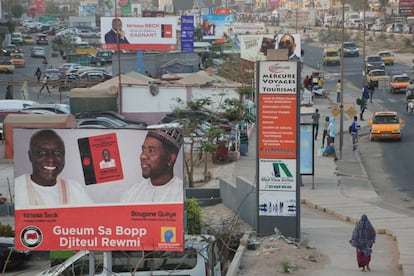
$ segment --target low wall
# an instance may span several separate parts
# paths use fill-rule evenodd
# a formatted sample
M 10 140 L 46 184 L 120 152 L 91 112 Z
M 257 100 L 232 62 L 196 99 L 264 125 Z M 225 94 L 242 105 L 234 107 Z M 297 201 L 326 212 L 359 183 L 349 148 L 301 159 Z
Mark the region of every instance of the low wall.
M 242 177 L 237 177 L 235 185 L 234 184 L 223 179 L 220 179 L 220 196 L 224 205 L 231 209 L 235 213 L 244 221 L 252 226 L 252 227 L 257 228 L 257 219 L 256 192 L 256 187 L 246 179 Z

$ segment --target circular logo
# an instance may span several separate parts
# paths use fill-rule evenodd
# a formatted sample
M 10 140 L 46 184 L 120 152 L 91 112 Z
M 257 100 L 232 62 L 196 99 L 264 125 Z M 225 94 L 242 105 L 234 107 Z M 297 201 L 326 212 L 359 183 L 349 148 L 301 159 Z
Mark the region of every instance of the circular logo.
M 34 226 L 28 226 L 23 229 L 20 236 L 20 239 L 24 246 L 28 247 L 29 248 L 35 248 L 41 244 L 43 237 L 43 235 L 39 228 L 38 228 Z

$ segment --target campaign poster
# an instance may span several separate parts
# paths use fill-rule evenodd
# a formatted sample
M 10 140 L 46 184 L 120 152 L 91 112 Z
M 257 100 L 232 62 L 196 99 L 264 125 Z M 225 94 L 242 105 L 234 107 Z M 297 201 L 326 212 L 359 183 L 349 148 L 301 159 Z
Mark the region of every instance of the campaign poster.
M 223 38 L 225 31 L 226 29 L 227 31 L 229 25 L 228 18 L 230 18 L 229 15 L 225 15 L 222 14 L 218 15 L 202 15 L 202 24 L 201 26 L 202 30 L 202 34 L 203 40 L 212 40 L 219 39 Z
M 119 50 L 176 50 L 177 48 L 176 34 L 177 26 L 177 21 L 175 17 L 101 17 L 101 49 L 106 50 L 117 50 L 119 46 Z
M 259 61 L 266 60 L 267 56 L 267 51 L 270 49 L 275 49 L 276 45 L 276 40 L 274 35 L 249 35 L 239 35 L 240 45 L 240 55 L 241 59 L 242 59 L 254 62 Z
M 183 251 L 184 245 L 183 169 L 183 147 L 178 142 L 175 146 L 174 162 L 164 166 L 173 172 L 173 178 L 168 181 L 168 185 L 154 186 L 150 182 L 153 175 L 148 174 L 150 166 L 148 154 L 161 153 L 161 147 L 158 151 L 150 150 L 144 146 L 150 132 L 146 130 L 119 129 L 21 129 L 15 128 L 13 132 L 14 146 L 14 166 L 15 238 L 17 250 L 97 250 L 101 251 L 122 250 L 152 250 Z M 96 178 L 96 184 L 88 183 L 85 173 L 86 164 L 91 165 Z M 133 196 L 149 193 L 154 195 L 139 199 Z
M 79 150 L 81 158 L 82 166 L 86 185 L 101 183 L 123 179 L 123 173 L 121 161 L 119 153 L 117 138 L 116 133 L 112 133 L 108 134 L 88 137 L 78 139 Z

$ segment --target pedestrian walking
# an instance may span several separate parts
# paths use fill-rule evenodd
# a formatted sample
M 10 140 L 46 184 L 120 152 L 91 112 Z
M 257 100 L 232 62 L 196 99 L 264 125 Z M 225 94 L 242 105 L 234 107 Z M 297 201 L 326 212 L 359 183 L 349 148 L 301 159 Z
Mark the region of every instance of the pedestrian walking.
M 369 88 L 370 103 L 372 103 L 373 97 L 375 91 L 375 87 L 373 83 L 370 83 Z
M 335 119 L 332 115 L 329 119 L 328 131 L 327 146 L 331 144 L 334 144 L 335 139 L 336 135 L 335 120 Z
M 40 83 L 40 81 L 42 74 L 41 69 L 38 67 L 34 74 L 34 75 L 37 79 L 38 83 Z
M 245 129 L 243 125 L 243 128 L 241 132 L 240 133 L 240 152 L 241 156 L 248 156 L 248 141 L 247 126 Z
M 314 136 L 314 140 L 317 140 L 318 133 L 319 127 L 320 114 L 318 109 L 315 109 L 315 113 L 312 116 L 313 124 Z
M 338 80 L 337 84 L 336 85 L 337 99 L 337 103 L 341 102 L 340 101 L 341 85 L 341 80 Z
M 366 101 L 370 98 L 369 87 L 368 85 L 365 85 L 362 90 L 362 94 Z
M 371 259 L 372 251 L 372 247 L 375 242 L 376 238 L 376 232 L 374 228 L 368 218 L 367 215 L 363 214 L 358 222 L 355 227 L 353 231 L 351 240 L 349 241 L 352 246 L 356 248 L 356 252 L 357 264 L 361 271 L 370 271 L 370 266 L 369 266 Z
M 354 116 L 354 119 L 350 127 L 350 129 L 352 137 L 352 145 L 353 151 L 357 150 L 358 140 L 358 129 L 357 116 Z
M 327 138 L 328 132 L 329 120 L 329 116 L 327 116 L 326 115 L 325 120 L 323 123 L 323 132 L 322 143 L 322 147 L 324 147 L 325 143 L 325 139 Z
M 51 93 L 48 86 L 49 76 L 45 75 L 44 76 L 42 80 L 42 86 L 39 91 L 37 99 L 38 97 L 38 100 L 44 88 L 46 88 L 48 93 L 49 93 L 49 99 L 51 95 Z
M 12 83 L 9 79 L 9 81 L 7 85 L 6 90 L 5 99 L 11 99 L 15 98 L 13 96 L 13 88 Z
M 363 94 L 362 96 L 361 94 L 360 103 L 360 120 L 363 121 L 364 121 L 363 116 L 364 112 L 367 107 L 366 99 Z

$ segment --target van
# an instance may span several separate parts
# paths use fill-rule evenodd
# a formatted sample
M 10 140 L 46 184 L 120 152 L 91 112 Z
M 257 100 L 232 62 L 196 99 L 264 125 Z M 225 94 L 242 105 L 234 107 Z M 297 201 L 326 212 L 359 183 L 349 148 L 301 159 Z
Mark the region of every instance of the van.
M 0 100 L 0 110 L 20 110 L 32 105 L 37 104 L 36 102 L 28 100 L 8 99 L 10 100 Z
M 322 59 L 323 65 L 340 65 L 340 57 L 339 52 L 337 49 L 333 48 L 326 48 L 323 50 L 323 54 Z
M 202 275 L 209 276 L 221 276 L 221 265 L 219 259 L 219 252 L 215 237 L 210 235 L 186 235 L 185 240 L 186 240 L 184 252 L 154 251 L 119 251 L 103 252 L 83 250 L 78 252 L 74 255 L 62 263 L 38 273 L 37 276 L 64 275 L 90 275 L 101 276 L 106 275 L 131 276 L 129 275 L 142 276 L 156 275 L 160 276 L 175 275 L 200 276 Z M 89 267 L 93 267 L 93 271 L 89 271 Z M 91 264 L 90 256 L 93 261 Z

